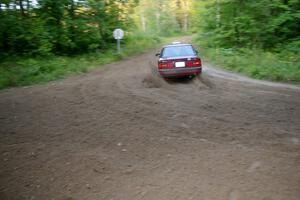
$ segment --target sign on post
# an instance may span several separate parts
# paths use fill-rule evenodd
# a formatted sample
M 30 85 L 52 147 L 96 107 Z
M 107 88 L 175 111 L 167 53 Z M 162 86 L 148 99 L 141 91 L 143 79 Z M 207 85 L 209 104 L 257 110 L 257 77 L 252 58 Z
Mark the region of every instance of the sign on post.
M 120 44 L 120 40 L 124 37 L 124 31 L 121 29 L 115 29 L 113 33 L 114 38 L 117 40 L 117 48 L 119 54 L 121 50 Z

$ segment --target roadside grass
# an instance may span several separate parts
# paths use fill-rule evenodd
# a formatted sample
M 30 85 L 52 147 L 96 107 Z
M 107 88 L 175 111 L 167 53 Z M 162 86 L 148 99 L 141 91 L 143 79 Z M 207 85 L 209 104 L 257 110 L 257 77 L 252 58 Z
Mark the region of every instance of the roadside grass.
M 110 51 L 107 51 L 102 53 L 92 53 L 79 56 L 70 57 L 66 56 L 54 56 L 34 58 L 18 58 L 14 61 L 10 60 L 1 63 L 0 68 L 0 89 L 3 89 L 9 87 L 21 86 L 30 85 L 38 83 L 42 83 L 54 80 L 63 78 L 68 75 L 74 73 L 83 73 L 88 71 L 93 68 L 102 64 L 105 64 L 118 59 L 117 55 Z
M 280 53 L 270 52 L 263 51 L 262 49 L 255 49 L 241 48 L 237 49 L 231 48 L 215 48 L 205 44 L 205 42 L 200 42 L 197 39 L 196 43 L 197 43 L 204 58 L 217 65 L 226 69 L 241 73 L 254 78 L 282 82 L 287 82 L 299 84 L 300 82 L 300 55 L 294 52 L 286 51 L 283 49 Z
M 92 69 L 111 62 L 122 59 L 123 57 L 143 52 L 155 47 L 161 43 L 161 38 L 149 35 L 141 34 L 137 34 L 126 37 L 126 39 L 122 41 L 122 50 L 121 54 L 116 54 L 116 46 L 114 45 L 103 51 L 99 50 L 94 52 L 75 56 L 52 56 L 29 58 L 19 57 L 9 58 L 0 63 L 0 89 L 11 87 L 22 86 L 48 82 L 54 80 L 61 79 L 71 74 L 81 73 L 85 73 Z

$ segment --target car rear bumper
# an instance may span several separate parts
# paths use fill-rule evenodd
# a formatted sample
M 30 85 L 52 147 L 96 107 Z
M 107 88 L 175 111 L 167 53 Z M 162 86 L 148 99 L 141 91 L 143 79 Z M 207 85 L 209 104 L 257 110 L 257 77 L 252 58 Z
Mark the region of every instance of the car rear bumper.
M 159 72 L 161 76 L 166 77 L 177 76 L 181 76 L 196 75 L 200 74 L 202 71 L 202 67 L 184 67 L 186 68 L 181 68 L 165 69 L 158 69 L 158 73 Z

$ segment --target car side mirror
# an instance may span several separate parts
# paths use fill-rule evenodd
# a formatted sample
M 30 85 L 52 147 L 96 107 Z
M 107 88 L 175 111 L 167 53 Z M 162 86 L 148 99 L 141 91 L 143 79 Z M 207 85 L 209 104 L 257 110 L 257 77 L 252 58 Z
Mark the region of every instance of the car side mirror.
M 196 54 L 198 55 L 199 54 L 198 50 L 195 50 Z
M 156 57 L 161 55 L 159 54 L 161 53 L 156 53 L 155 55 Z

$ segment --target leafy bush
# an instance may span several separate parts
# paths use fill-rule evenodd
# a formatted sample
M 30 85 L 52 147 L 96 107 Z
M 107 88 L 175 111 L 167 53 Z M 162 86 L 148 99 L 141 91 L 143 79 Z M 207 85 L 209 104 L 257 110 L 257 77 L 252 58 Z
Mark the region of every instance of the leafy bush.
M 287 49 L 283 49 L 279 52 L 271 52 L 256 48 L 223 48 L 211 46 L 206 41 L 201 38 L 197 38 L 197 42 L 199 45 L 204 56 L 212 62 L 227 69 L 231 70 L 259 79 L 263 79 L 275 81 L 291 82 L 300 83 L 300 57 L 298 53 L 291 51 Z
M 125 54 L 129 54 L 141 52 L 145 52 L 146 51 L 150 49 L 148 48 L 152 48 L 161 43 L 161 38 L 154 35 L 149 34 L 142 32 L 138 32 L 130 34 L 125 38 L 124 43 L 125 43 L 123 49 L 124 47 L 124 52 Z
M 100 50 L 95 47 L 89 47 L 95 51 L 87 54 L 72 56 L 59 56 L 49 55 L 42 57 L 31 58 L 19 57 L 14 57 L 0 63 L 0 90 L 8 87 L 29 85 L 37 83 L 41 83 L 63 78 L 72 73 L 84 73 L 92 69 L 107 63 L 120 59 L 125 56 L 131 55 L 135 53 L 143 52 L 161 43 L 161 39 L 157 37 L 140 33 L 132 33 L 124 38 L 122 41 L 122 54 L 117 54 L 115 44 L 110 44 L 106 50 Z

